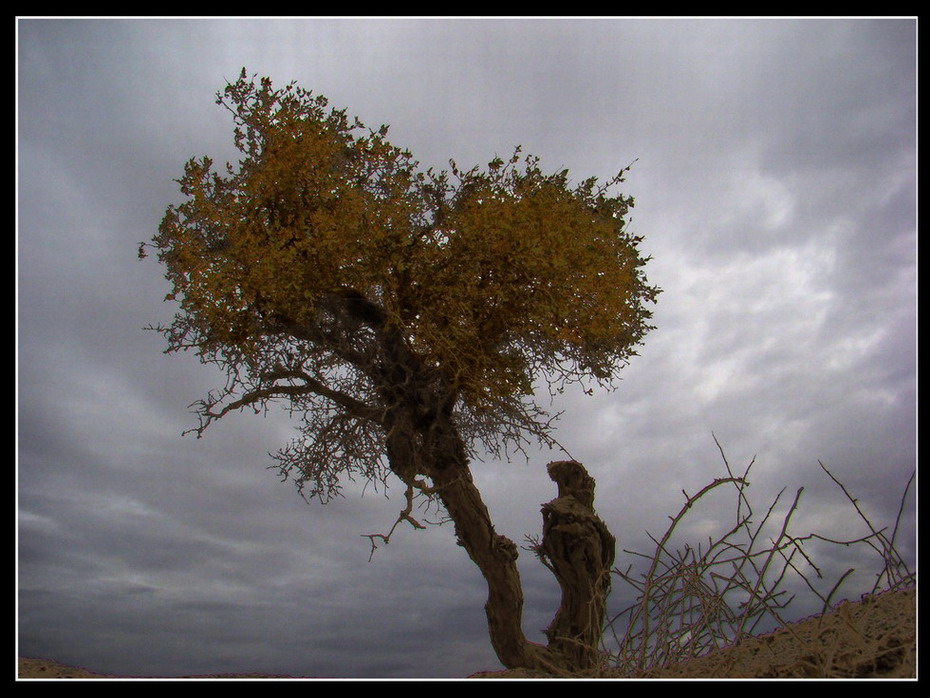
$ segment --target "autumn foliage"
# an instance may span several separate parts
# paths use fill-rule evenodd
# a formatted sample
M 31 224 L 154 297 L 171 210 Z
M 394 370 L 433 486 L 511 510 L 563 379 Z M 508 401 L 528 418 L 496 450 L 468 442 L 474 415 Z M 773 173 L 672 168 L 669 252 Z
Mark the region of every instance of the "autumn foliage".
M 592 177 L 572 186 L 567 170 L 545 175 L 535 157 L 494 158 L 485 168 L 422 170 L 409 152 L 387 142 L 387 126 L 373 131 L 294 83 L 277 90 L 266 77 L 256 81 L 244 72 L 216 98 L 235 120 L 234 139 L 242 159 L 217 169 L 208 157 L 189 160 L 179 181 L 183 203 L 169 207 L 153 243 L 180 308 L 172 324 L 161 327 L 171 351 L 190 349 L 227 371 L 227 386 L 197 403 L 201 433 L 213 420 L 240 408 L 262 409 L 279 398 L 302 420 L 300 437 L 277 455 L 282 473 L 293 475 L 303 489 L 324 499 L 339 491 L 340 477 L 358 475 L 383 481 L 394 473 L 408 488 L 438 498 L 461 529 L 450 488 L 441 483 L 466 476 L 470 457 L 480 445 L 496 454 L 529 438 L 550 439 L 550 418 L 532 397 L 541 379 L 553 390 L 587 379 L 608 387 L 650 328 L 648 306 L 659 292 L 645 280 L 638 238 L 627 231 L 626 218 L 634 200 L 613 191 L 627 169 L 602 184 Z

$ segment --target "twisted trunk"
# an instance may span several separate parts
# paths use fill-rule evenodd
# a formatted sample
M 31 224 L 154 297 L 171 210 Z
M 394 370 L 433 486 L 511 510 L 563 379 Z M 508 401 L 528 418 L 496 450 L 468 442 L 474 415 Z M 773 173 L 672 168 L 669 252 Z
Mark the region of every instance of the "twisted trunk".
M 557 578 L 562 591 L 560 608 L 546 632 L 550 646 L 566 657 L 570 664 L 582 668 L 596 667 L 599 657 L 598 649 L 606 611 L 606 601 L 611 585 L 610 570 L 614 560 L 616 542 L 601 519 L 596 516 L 593 505 L 595 483 L 580 463 L 573 461 L 549 463 L 548 473 L 558 486 L 558 497 L 543 506 L 543 537 L 540 549 L 541 557 Z
M 594 481 L 579 462 L 569 461 L 549 463 L 548 473 L 558 486 L 558 496 L 543 506 L 543 540 L 536 553 L 555 575 L 563 592 L 560 607 L 547 631 L 548 645 L 528 641 L 522 629 L 523 593 L 517 564 L 518 550 L 513 541 L 497 533 L 469 468 L 466 446 L 457 428 L 453 414 L 455 394 L 439 371 L 423 364 L 407 345 L 401 332 L 386 325 L 386 318 L 375 305 L 358 296 L 339 298 L 348 316 L 373 328 L 379 338 L 379 365 L 373 377 L 381 387 L 381 399 L 386 407 L 381 423 L 385 430 L 387 452 L 392 471 L 410 487 L 425 487 L 419 476 L 430 478 L 429 492 L 438 497 L 454 524 L 458 541 L 481 571 L 489 587 L 486 608 L 491 643 L 501 663 L 508 668 L 525 668 L 552 673 L 585 671 L 596 667 L 599 657 L 598 648 L 605 615 L 615 540 L 593 510 Z
M 430 477 L 432 489 L 453 521 L 458 541 L 481 571 L 488 585 L 488 599 L 485 607 L 492 646 L 503 665 L 508 668 L 522 667 L 547 672 L 584 671 L 596 668 L 600 655 L 598 650 L 605 614 L 615 540 L 592 509 L 594 483 L 581 464 L 573 461 L 551 463 L 547 471 L 559 487 L 559 496 L 543 506 L 543 538 L 538 554 L 558 579 L 562 593 L 561 605 L 547 632 L 548 646 L 528 641 L 522 629 L 523 591 L 517 564 L 518 549 L 512 540 L 496 532 L 489 513 L 469 470 L 466 448 L 450 416 L 433 410 L 434 420 L 417 431 L 414 416 L 395 417 L 388 450 L 394 472 L 409 484 L 415 472 Z
M 559 581 L 562 593 L 560 608 L 547 631 L 548 645 L 529 642 L 522 629 L 523 592 L 517 564 L 518 550 L 513 541 L 495 531 L 488 511 L 465 463 L 461 467 L 434 474 L 433 479 L 437 492 L 454 523 L 458 540 L 481 571 L 488 584 L 488 599 L 485 607 L 492 646 L 503 665 L 508 668 L 522 667 L 547 672 L 584 671 L 596 668 L 600 657 L 598 649 L 606 611 L 606 598 L 610 588 L 610 567 L 613 561 L 615 540 L 589 504 L 563 491 L 564 478 L 582 475 L 589 483 L 593 501 L 593 482 L 579 462 L 567 461 L 549 464 L 549 475 L 559 484 L 560 496 L 543 506 L 544 528 L 540 556 Z

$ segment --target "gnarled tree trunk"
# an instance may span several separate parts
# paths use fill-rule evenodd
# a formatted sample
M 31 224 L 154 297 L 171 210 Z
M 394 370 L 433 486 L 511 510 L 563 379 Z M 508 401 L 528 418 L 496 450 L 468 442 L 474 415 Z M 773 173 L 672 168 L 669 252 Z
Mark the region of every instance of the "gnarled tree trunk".
M 558 484 L 558 497 L 543 506 L 543 536 L 539 553 L 558 580 L 562 593 L 560 608 L 546 632 L 550 647 L 565 657 L 570 665 L 580 668 L 596 666 L 599 656 L 598 648 L 606 612 L 606 601 L 611 585 L 610 570 L 614 560 L 616 542 L 601 519 L 594 513 L 593 504 L 595 483 L 580 463 L 573 461 L 551 462 L 548 467 L 549 476 Z
M 379 338 L 377 369 L 372 376 L 380 387 L 385 410 L 380 422 L 385 430 L 387 454 L 392 471 L 411 489 L 427 490 L 441 501 L 453 522 L 458 540 L 478 567 L 488 583 L 487 615 L 491 642 L 501 662 L 508 668 L 525 668 L 548 672 L 575 672 L 589 670 L 597 665 L 614 553 L 615 540 L 593 510 L 594 482 L 581 464 L 574 461 L 552 462 L 547 473 L 558 486 L 558 496 L 543 506 L 543 537 L 536 553 L 557 578 L 562 591 L 561 605 L 547 631 L 548 645 L 528 641 L 522 629 L 523 593 L 517 564 L 518 548 L 510 539 L 497 533 L 470 471 L 466 447 L 453 417 L 454 392 L 441 372 L 427 366 L 408 348 L 401 332 L 387 326 L 383 312 L 368 301 L 354 296 L 337 300 L 348 316 L 372 327 Z M 430 484 L 418 479 L 428 476 Z
M 550 476 L 559 485 L 559 496 L 543 506 L 543 537 L 539 551 L 540 557 L 556 576 L 562 591 L 560 607 L 547 631 L 548 645 L 529 642 L 522 629 L 523 593 L 517 563 L 518 548 L 509 538 L 496 533 L 488 511 L 466 465 L 433 476 L 437 493 L 454 523 L 459 542 L 482 571 L 488 585 L 488 600 L 485 606 L 492 646 L 506 668 L 525 668 L 548 672 L 577 672 L 596 668 L 600 655 L 598 649 L 606 611 L 606 598 L 610 588 L 610 568 L 613 562 L 615 539 L 592 509 L 594 482 L 579 462 L 564 461 L 551 463 L 548 468 Z

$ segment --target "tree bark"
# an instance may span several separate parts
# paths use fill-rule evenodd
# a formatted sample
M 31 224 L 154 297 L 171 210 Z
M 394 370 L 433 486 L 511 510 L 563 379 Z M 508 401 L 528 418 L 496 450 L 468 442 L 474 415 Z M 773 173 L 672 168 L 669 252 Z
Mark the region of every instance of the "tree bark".
M 517 564 L 518 550 L 513 541 L 497 533 L 469 468 L 466 446 L 457 428 L 452 411 L 454 394 L 438 372 L 428 369 L 407 347 L 401 333 L 373 321 L 381 342 L 380 384 L 386 409 L 383 420 L 387 451 L 392 470 L 408 487 L 421 486 L 420 475 L 430 478 L 430 492 L 439 498 L 454 524 L 458 541 L 481 571 L 489 587 L 486 608 L 491 645 L 506 668 L 526 668 L 550 673 L 581 672 L 597 667 L 615 540 L 593 510 L 594 481 L 579 462 L 567 461 L 549 463 L 548 473 L 558 486 L 558 496 L 543 506 L 543 539 L 537 551 L 541 560 L 555 574 L 562 591 L 561 605 L 547 631 L 548 645 L 528 641 L 522 629 L 523 591 Z
M 567 664 L 584 669 L 595 667 L 600 656 L 599 647 L 606 611 L 606 601 L 611 585 L 610 571 L 614 560 L 616 542 L 601 519 L 594 513 L 593 504 L 595 483 L 580 463 L 573 461 L 549 463 L 548 474 L 558 484 L 559 496 L 543 506 L 543 537 L 539 552 L 558 580 L 562 593 L 561 605 L 546 633 L 549 640 L 549 646 L 565 656 Z
M 594 481 L 579 462 L 567 461 L 549 464 L 549 475 L 559 486 L 559 496 L 543 506 L 544 532 L 539 555 L 558 579 L 562 592 L 561 606 L 547 631 L 548 646 L 528 641 L 522 629 L 523 592 L 517 565 L 518 550 L 513 541 L 495 531 L 488 511 L 466 465 L 463 469 L 433 477 L 437 492 L 454 523 L 458 540 L 481 571 L 488 584 L 488 600 L 485 606 L 492 645 L 502 664 L 509 669 L 521 667 L 550 673 L 581 672 L 595 669 L 600 657 L 599 646 L 606 610 L 606 598 L 610 588 L 610 568 L 613 562 L 615 540 L 592 508 Z

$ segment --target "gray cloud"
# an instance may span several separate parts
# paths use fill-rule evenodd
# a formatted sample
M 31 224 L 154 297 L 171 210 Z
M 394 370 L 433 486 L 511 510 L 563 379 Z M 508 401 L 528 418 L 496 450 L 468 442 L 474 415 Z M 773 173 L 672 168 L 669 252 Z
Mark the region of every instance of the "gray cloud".
M 724 472 L 712 431 L 738 470 L 756 458 L 751 490 L 760 502 L 806 487 L 797 528 L 845 536 L 861 535 L 861 522 L 816 463 L 820 458 L 859 498 L 877 525 L 893 525 L 904 485 L 916 462 L 916 49 L 915 20 L 401 20 L 18 20 L 18 652 L 129 675 L 250 671 L 356 677 L 460 676 L 498 666 L 486 634 L 484 581 L 445 526 L 402 531 L 369 562 L 368 533 L 386 530 L 402 506 L 396 487 L 388 495 L 348 482 L 346 499 L 307 506 L 288 483 L 278 483 L 267 456 L 291 438 L 287 414 L 231 415 L 198 439 L 180 434 L 195 424 L 184 408 L 223 380 L 191 355 L 164 356 L 161 338 L 142 326 L 170 321 L 167 286 L 154 260 L 136 261 L 137 244 L 152 237 L 167 205 L 180 199 L 173 179 L 192 155 L 234 160 L 231 124 L 212 96 L 244 66 L 282 84 L 294 79 L 374 126 L 391 123 L 391 138 L 429 166 L 482 164 L 520 143 L 550 170 L 568 166 L 574 178 L 609 177 L 638 157 L 624 190 L 637 198 L 630 227 L 646 238 L 650 281 L 663 287 L 652 332 L 612 393 L 557 395 L 560 442 L 598 478 L 598 508 L 624 547 L 644 551 L 689 494 Z M 533 450 L 529 462 L 475 464 L 476 476 L 499 530 L 519 542 L 540 530 L 539 505 L 555 496 L 543 466 L 560 453 Z M 558 587 L 528 551 L 521 556 L 527 601 L 525 628 L 533 634 L 547 625 L 558 602 Z M 699 536 L 731 512 L 732 499 L 711 501 L 681 533 Z M 824 568 L 837 572 L 861 563 L 841 549 L 823 548 Z M 902 523 L 900 545 L 913 558 L 915 519 L 912 503 Z M 618 585 L 613 608 L 629 603 L 629 591 Z

